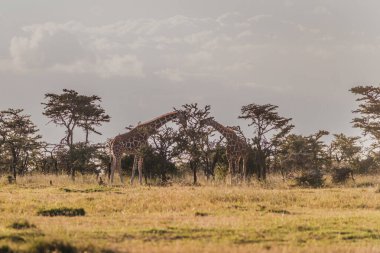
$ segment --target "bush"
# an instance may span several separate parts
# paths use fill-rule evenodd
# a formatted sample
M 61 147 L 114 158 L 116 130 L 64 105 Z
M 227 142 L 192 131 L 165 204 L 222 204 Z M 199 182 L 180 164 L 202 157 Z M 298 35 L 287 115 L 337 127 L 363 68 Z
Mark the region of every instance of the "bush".
M 0 253 L 13 253 L 14 252 L 9 246 L 5 245 L 1 246 L 0 247 Z
M 228 166 L 225 166 L 218 164 L 215 169 L 215 176 L 216 180 L 220 181 L 224 181 L 228 175 Z
M 15 229 L 19 229 L 17 230 L 24 229 L 35 228 L 35 225 L 31 224 L 26 220 L 18 220 L 20 221 L 13 222 L 9 227 Z
M 353 175 L 353 170 L 349 168 L 335 168 L 333 171 L 332 178 L 332 182 L 335 183 L 343 183 L 347 181 L 350 177 L 351 175 L 352 180 L 354 180 Z
M 301 176 L 297 177 L 296 179 L 297 185 L 308 187 L 318 188 L 324 186 L 325 179 L 323 178 L 323 174 L 320 169 L 316 169 L 314 170 L 310 170 L 303 172 L 302 172 Z
M 38 211 L 37 215 L 44 216 L 67 216 L 71 217 L 76 216 L 84 216 L 85 214 L 85 210 L 82 208 L 76 209 L 70 208 L 66 208 L 62 207 L 64 208 L 58 208 L 46 210 L 42 210 Z
M 35 242 L 28 251 L 28 252 L 35 253 L 48 253 L 52 252 L 57 253 L 75 253 L 79 251 L 73 246 L 67 243 L 58 241 L 53 241 L 49 242 L 43 241 L 37 241 L 39 242 Z
M 8 184 L 13 184 L 17 181 L 16 180 L 13 176 L 9 175 L 8 177 L 7 175 Z

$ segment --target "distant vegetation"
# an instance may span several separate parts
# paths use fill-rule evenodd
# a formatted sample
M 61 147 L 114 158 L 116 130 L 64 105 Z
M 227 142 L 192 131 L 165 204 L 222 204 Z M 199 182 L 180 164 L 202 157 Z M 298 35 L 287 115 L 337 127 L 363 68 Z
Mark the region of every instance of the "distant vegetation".
M 235 116 L 246 121 L 250 131 L 245 138 L 239 127 L 233 127 L 235 132 L 248 143 L 250 149 L 247 170 L 248 179 L 254 177 L 265 181 L 268 173 L 281 174 L 284 180 L 291 178 L 305 186 L 322 187 L 324 183 L 324 174 L 332 173 L 336 184 L 353 179 L 355 174 L 377 173 L 380 169 L 379 151 L 380 131 L 380 88 L 372 86 L 358 86 L 349 90 L 358 97 L 359 106 L 354 112 L 353 127 L 363 129 L 363 137 L 369 137 L 371 143 L 365 146 L 361 144 L 363 138 L 359 136 L 349 136 L 339 133 L 332 134 L 332 141 L 328 143 L 323 139 L 331 133 L 322 130 L 308 136 L 291 133 L 294 126 L 292 119 L 278 115 L 278 106 L 270 104 L 259 105 L 254 103 L 242 106 L 240 115 Z M 22 109 L 9 109 L 0 111 L 0 174 L 8 178 L 8 183 L 13 183 L 20 176 L 36 173 L 61 175 L 67 173 L 74 181 L 78 173 L 100 175 L 99 184 L 104 184 L 110 168 L 109 139 L 101 143 L 91 143 L 91 136 L 95 134 L 100 135 L 98 127 L 110 121 L 110 117 L 101 106 L 101 98 L 95 95 L 89 96 L 78 94 L 75 90 L 65 90 L 60 94 L 45 93 L 44 109 L 43 113 L 51 124 L 62 128 L 63 134 L 57 138 L 56 143 L 48 143 L 44 141 L 30 115 L 26 115 Z M 199 172 L 209 180 L 224 180 L 228 173 L 228 163 L 225 153 L 225 141 L 213 128 L 201 124 L 202 120 L 212 116 L 210 105 L 201 108 L 196 104 L 187 104 L 179 108 L 188 114 L 188 123 L 185 130 L 167 126 L 160 128 L 149 140 L 150 145 L 141 150 L 144 154 L 144 170 L 145 180 L 151 184 L 169 184 L 173 178 L 191 174 L 193 178 L 193 183 L 197 184 Z M 133 158 L 126 156 L 122 162 L 123 171 L 130 174 Z M 74 134 L 83 131 L 84 140 L 80 141 Z

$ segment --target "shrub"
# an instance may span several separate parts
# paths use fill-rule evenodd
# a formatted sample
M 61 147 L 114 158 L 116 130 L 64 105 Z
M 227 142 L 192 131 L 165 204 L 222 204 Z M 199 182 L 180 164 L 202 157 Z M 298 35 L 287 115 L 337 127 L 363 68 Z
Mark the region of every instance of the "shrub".
M 35 253 L 46 253 L 50 252 L 59 253 L 75 253 L 79 251 L 73 246 L 67 243 L 59 241 L 53 241 L 49 242 L 43 241 L 37 241 L 29 248 L 28 252 Z
M 26 220 L 19 220 L 14 222 L 10 225 L 9 226 L 10 228 L 17 229 L 24 229 L 33 228 L 36 226 L 32 224 L 31 224 Z
M 0 253 L 13 253 L 14 252 L 9 246 L 5 245 L 1 246 L 0 247 Z
M 316 188 L 323 187 L 325 179 L 323 178 L 323 174 L 320 169 L 316 169 L 314 170 L 310 170 L 302 172 L 301 176 L 297 177 L 296 179 L 297 185 Z
M 9 175 L 8 177 L 7 175 L 8 184 L 14 184 L 16 180 L 13 176 Z
M 44 216 L 67 216 L 71 217 L 76 216 L 83 216 L 85 215 L 85 211 L 83 208 L 75 209 L 71 208 L 67 208 L 63 207 L 64 208 L 57 208 L 45 210 L 42 210 L 38 211 L 37 215 Z
M 217 166 L 216 164 L 215 171 L 215 176 L 216 180 L 220 181 L 224 181 L 226 178 L 228 174 L 228 166 L 224 166 L 219 164 Z
M 343 183 L 347 181 L 350 177 L 354 180 L 353 175 L 353 170 L 349 168 L 335 168 L 333 171 L 332 178 L 332 182 L 335 183 Z

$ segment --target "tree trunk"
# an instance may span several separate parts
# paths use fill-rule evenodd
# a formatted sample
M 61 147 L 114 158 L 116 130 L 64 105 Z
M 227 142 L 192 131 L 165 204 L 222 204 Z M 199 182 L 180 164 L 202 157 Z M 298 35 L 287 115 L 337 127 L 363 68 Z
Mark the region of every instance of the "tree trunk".
M 89 142 L 89 130 L 87 129 L 85 129 L 85 143 L 88 144 Z
M 193 183 L 194 185 L 197 184 L 197 163 L 192 161 L 190 163 L 190 167 L 193 172 Z
M 264 155 L 263 151 L 259 150 L 258 152 L 257 163 L 258 167 L 257 176 L 259 180 L 266 180 L 266 172 L 265 153 Z
M 60 174 L 59 173 L 58 170 L 58 162 L 55 158 L 53 161 L 54 161 L 54 167 L 56 175 Z
M 21 174 L 24 174 L 26 172 L 27 168 L 27 164 L 29 157 L 29 153 L 27 153 L 25 159 L 23 163 L 22 168 Z
M 15 150 L 12 150 L 12 162 L 11 166 L 12 172 L 14 179 L 16 179 L 17 169 L 16 171 L 17 165 L 17 155 Z

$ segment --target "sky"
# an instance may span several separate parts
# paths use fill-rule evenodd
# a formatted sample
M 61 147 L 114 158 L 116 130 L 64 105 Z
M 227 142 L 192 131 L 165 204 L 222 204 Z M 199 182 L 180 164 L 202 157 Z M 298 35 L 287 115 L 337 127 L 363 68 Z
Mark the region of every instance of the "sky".
M 244 120 L 237 120 L 241 107 L 250 103 L 279 105 L 279 115 L 293 119 L 294 133 L 308 135 L 323 129 L 335 133 L 358 135 L 360 131 L 352 128 L 351 120 L 355 116 L 350 112 L 356 108 L 355 96 L 348 91 L 351 87 L 359 85 L 378 85 L 380 81 L 380 1 L 376 0 L 162 0 L 90 0 L 32 0 L 0 0 L 0 109 L 23 108 L 39 128 L 46 141 L 58 143 L 65 130 L 48 123 L 48 119 L 42 113 L 45 93 L 60 93 L 64 88 L 77 90 L 80 94 L 101 96 L 103 106 L 112 119 L 100 129 L 104 136 L 92 136 L 93 141 L 103 141 L 125 131 L 126 126 L 154 118 L 186 103 L 197 103 L 202 106 L 211 104 L 211 114 L 223 125 L 240 125 L 249 138 L 252 131 Z

